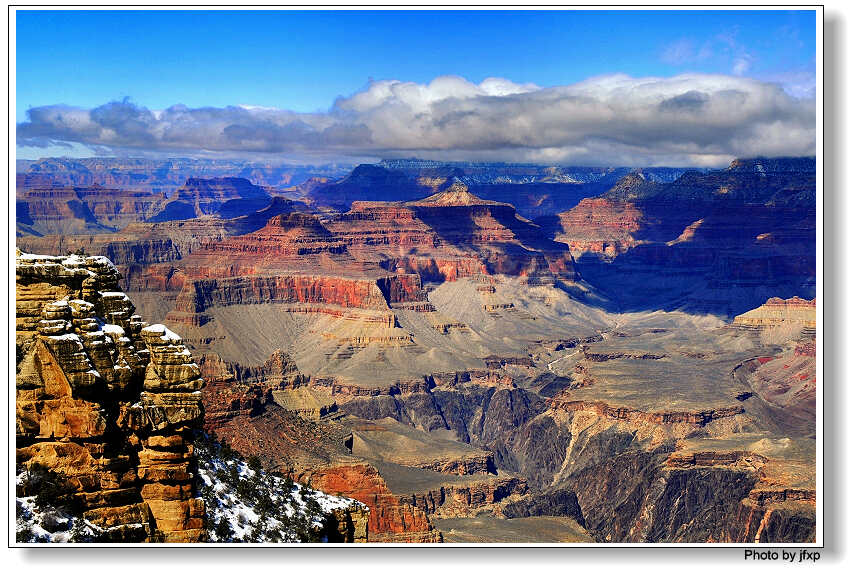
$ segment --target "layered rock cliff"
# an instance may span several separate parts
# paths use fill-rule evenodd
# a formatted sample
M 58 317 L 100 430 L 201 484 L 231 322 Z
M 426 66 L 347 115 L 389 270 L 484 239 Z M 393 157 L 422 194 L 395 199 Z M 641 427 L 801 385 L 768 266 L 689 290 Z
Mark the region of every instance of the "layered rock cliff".
M 160 211 L 151 217 L 151 221 L 164 221 L 186 219 L 215 213 L 224 218 L 232 218 L 248 214 L 268 206 L 272 198 L 262 187 L 254 185 L 244 178 L 189 178 L 184 185 L 177 190 L 170 200 L 162 204 Z
M 21 235 L 33 235 L 112 232 L 125 227 L 131 223 L 145 220 L 166 202 L 165 195 L 136 190 L 93 187 L 60 188 L 49 187 L 45 188 L 19 189 L 16 194 L 16 211 L 17 233 Z
M 815 171 L 813 159 L 768 159 L 739 160 L 726 169 L 707 173 L 687 172 L 671 183 L 659 183 L 637 173 L 629 174 L 596 199 L 584 199 L 576 207 L 558 215 L 556 239 L 568 244 L 576 257 L 582 276 L 624 306 L 680 308 L 733 316 L 772 296 L 814 296 L 815 279 Z M 628 281 L 638 282 L 637 287 L 625 287 Z
M 537 225 L 519 216 L 511 205 L 482 199 L 474 194 L 463 184 L 458 182 L 421 200 L 406 202 L 354 202 L 350 211 L 333 217 L 325 226 L 346 244 L 351 254 L 358 259 L 378 263 L 387 270 L 418 274 L 426 281 L 443 281 L 484 274 L 500 274 L 537 277 L 542 276 L 574 280 L 577 276 L 573 261 L 565 245 L 546 239 Z
M 16 256 L 16 458 L 19 470 L 41 465 L 66 477 L 87 519 L 121 541 L 199 541 L 203 536 L 204 504 L 193 496 L 192 429 L 201 425 L 203 413 L 201 390 L 203 383 L 198 368 L 180 338 L 161 325 L 149 326 L 134 314 L 134 306 L 118 288 L 119 273 L 105 257 L 54 257 L 29 255 L 18 252 Z
M 796 297 L 785 299 L 775 297 L 768 300 L 759 307 L 736 316 L 733 322 L 734 326 L 752 330 L 761 330 L 787 326 L 791 327 L 808 335 L 813 335 L 816 328 L 816 299 L 808 300 Z

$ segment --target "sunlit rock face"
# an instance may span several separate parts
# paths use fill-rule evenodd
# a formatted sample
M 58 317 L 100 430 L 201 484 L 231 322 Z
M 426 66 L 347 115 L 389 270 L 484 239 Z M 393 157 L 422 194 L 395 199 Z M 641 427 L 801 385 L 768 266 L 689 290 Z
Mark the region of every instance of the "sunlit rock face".
M 44 466 L 65 476 L 82 506 L 84 517 L 121 541 L 163 540 L 176 542 L 199 541 L 203 535 L 204 504 L 192 495 L 192 429 L 201 425 L 203 417 L 200 370 L 179 337 L 162 325 L 149 326 L 141 320 L 127 296 L 118 289 L 119 273 L 110 261 L 103 257 L 29 255 L 16 252 L 16 452 L 18 467 Z

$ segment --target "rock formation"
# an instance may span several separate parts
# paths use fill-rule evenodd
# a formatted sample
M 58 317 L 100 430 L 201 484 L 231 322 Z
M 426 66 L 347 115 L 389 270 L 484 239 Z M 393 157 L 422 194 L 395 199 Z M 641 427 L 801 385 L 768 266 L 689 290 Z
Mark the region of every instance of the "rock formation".
M 775 297 L 768 300 L 759 307 L 736 316 L 733 322 L 735 326 L 750 329 L 760 330 L 784 326 L 792 326 L 802 330 L 805 334 L 813 334 L 816 328 L 816 299 L 807 300 L 796 297 L 785 299 Z
M 538 226 L 519 216 L 511 205 L 482 199 L 470 192 L 466 185 L 456 182 L 445 189 L 421 200 L 406 202 L 355 202 L 349 212 L 334 217 L 326 226 L 347 245 L 352 255 L 360 260 L 376 262 L 388 270 L 419 274 L 425 281 L 445 281 L 475 275 L 494 273 L 533 277 L 544 276 L 573 280 L 578 278 L 573 261 L 564 246 L 544 238 Z
M 815 276 L 815 168 L 813 159 L 772 159 L 737 160 L 727 169 L 705 173 L 688 171 L 671 183 L 658 183 L 637 173 L 629 174 L 596 199 L 584 199 L 574 208 L 558 215 L 556 239 L 570 245 L 585 279 L 625 306 L 683 308 L 696 312 L 714 313 L 733 316 L 757 304 L 758 299 L 786 293 L 812 294 Z M 625 287 L 626 281 L 639 282 L 638 287 Z
M 353 201 L 370 199 L 375 200 L 386 200 L 417 199 L 431 193 L 431 187 L 421 185 L 400 172 L 392 171 L 376 165 L 361 164 L 343 179 L 314 187 L 309 191 L 309 197 L 315 205 L 330 207 L 341 210 L 347 210 Z
M 161 206 L 161 210 L 151 217 L 151 221 L 166 221 L 192 218 L 212 214 L 217 214 L 225 219 L 246 215 L 268 206 L 272 198 L 262 187 L 251 184 L 248 180 L 241 178 L 215 178 L 209 179 L 189 178 L 183 186 L 177 189 L 174 195 Z
M 136 190 L 93 187 L 57 188 L 50 187 L 23 190 L 19 188 L 16 194 L 16 212 L 17 234 L 24 235 L 64 234 L 85 233 L 94 234 L 114 231 L 125 227 L 131 223 L 145 220 L 166 202 L 165 195 Z
M 386 483 L 375 468 L 365 463 L 335 465 L 314 473 L 306 478 L 307 482 L 329 494 L 341 493 L 366 504 L 370 510 L 368 524 L 369 540 L 383 542 L 408 542 L 425 543 L 440 542 L 442 538 L 439 532 L 434 529 L 424 511 L 410 504 L 402 503 L 390 491 Z
M 105 257 L 61 257 L 35 256 L 16 252 L 16 452 L 19 469 L 39 464 L 67 476 L 83 506 L 84 517 L 124 541 L 198 541 L 203 537 L 203 504 L 193 497 L 191 462 L 193 428 L 201 425 L 203 415 L 200 371 L 178 336 L 161 325 L 149 326 L 134 314 L 134 306 L 118 288 L 119 273 Z

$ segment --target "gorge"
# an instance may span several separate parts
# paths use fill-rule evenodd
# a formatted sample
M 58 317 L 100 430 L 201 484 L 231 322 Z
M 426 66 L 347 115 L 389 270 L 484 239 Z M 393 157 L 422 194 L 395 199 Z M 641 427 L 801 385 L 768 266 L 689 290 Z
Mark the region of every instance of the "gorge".
M 130 540 L 151 539 L 158 530 L 167 541 L 204 540 L 204 509 L 190 471 L 194 432 L 206 432 L 262 466 L 316 491 L 354 501 L 330 513 L 342 528 L 363 524 L 368 542 L 517 541 L 680 543 L 810 543 L 816 539 L 816 273 L 814 159 L 739 159 L 723 170 L 552 168 L 402 160 L 362 166 L 333 180 L 314 180 L 289 194 L 227 170 L 210 179 L 187 178 L 167 197 L 130 189 L 67 188 L 67 169 L 53 186 L 29 176 L 18 190 L 16 280 L 17 454 L 21 468 L 38 463 L 67 475 L 87 505 L 83 517 Z M 362 536 L 339 529 L 329 535 Z

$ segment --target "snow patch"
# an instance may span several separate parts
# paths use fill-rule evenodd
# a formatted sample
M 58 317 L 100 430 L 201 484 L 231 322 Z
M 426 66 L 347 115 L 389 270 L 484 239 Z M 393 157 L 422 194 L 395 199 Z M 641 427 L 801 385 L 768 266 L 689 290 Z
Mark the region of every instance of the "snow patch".
M 210 541 L 255 542 L 294 542 L 307 539 L 309 532 L 320 530 L 330 512 L 356 505 L 365 506 L 353 499 L 328 495 L 261 470 L 255 470 L 239 458 L 223 458 L 234 455 L 221 453 L 219 444 L 195 444 L 195 451 L 199 460 L 198 478 L 201 495 L 206 502 L 211 521 L 209 535 Z
M 81 340 L 78 334 L 69 332 L 61 335 L 52 335 L 48 336 L 51 340 L 64 341 L 75 341 L 81 344 Z
M 105 333 L 111 335 L 122 336 L 126 335 L 123 327 L 117 325 L 111 324 L 105 324 L 101 326 L 101 330 Z
M 180 336 L 176 334 L 167 328 L 162 324 L 156 324 L 145 327 L 140 331 L 144 332 L 158 334 L 162 340 L 171 340 L 176 341 L 181 340 Z

